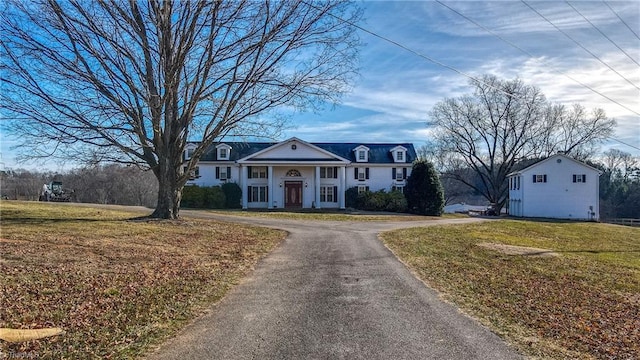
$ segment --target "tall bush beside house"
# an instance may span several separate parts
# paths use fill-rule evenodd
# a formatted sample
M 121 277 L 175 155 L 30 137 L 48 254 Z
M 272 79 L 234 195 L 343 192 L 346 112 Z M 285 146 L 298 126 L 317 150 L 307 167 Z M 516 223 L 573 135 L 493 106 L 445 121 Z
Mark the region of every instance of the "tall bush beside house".
M 433 164 L 427 161 L 418 161 L 413 164 L 412 173 L 407 180 L 407 184 L 405 188 L 405 194 L 409 211 L 416 214 L 438 216 L 442 214 L 445 202 L 443 189 L 438 175 Z
M 189 208 L 205 208 L 218 209 L 225 208 L 226 200 L 225 194 L 220 186 L 207 187 L 191 186 L 185 186 L 181 203 L 182 207 Z
M 230 209 L 234 209 L 241 208 L 242 191 L 239 185 L 235 183 L 224 183 L 221 187 L 226 199 L 225 208 Z
M 204 187 L 204 207 L 211 209 L 221 209 L 225 208 L 226 201 L 225 194 L 220 186 L 213 186 L 211 187 Z

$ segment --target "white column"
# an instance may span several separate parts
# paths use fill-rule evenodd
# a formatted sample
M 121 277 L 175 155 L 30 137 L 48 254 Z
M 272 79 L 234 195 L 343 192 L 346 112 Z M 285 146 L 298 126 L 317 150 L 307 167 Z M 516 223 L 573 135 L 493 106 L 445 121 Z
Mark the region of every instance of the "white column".
M 315 205 L 317 209 L 321 208 L 320 203 L 320 167 L 316 165 L 315 170 Z
M 274 191 L 273 190 L 274 183 L 273 176 L 273 166 L 268 166 L 268 170 L 267 174 L 268 180 L 268 203 L 267 207 L 269 208 L 273 208 L 274 201 L 273 196 Z
M 248 172 L 248 167 L 246 166 L 241 165 L 241 179 L 240 184 L 242 192 L 242 209 L 247 209 L 248 207 L 248 195 L 249 197 L 247 184 Z
M 345 197 L 346 187 L 345 189 L 346 183 L 346 167 L 341 165 L 338 169 L 339 186 L 338 190 L 339 204 L 340 209 L 345 209 Z

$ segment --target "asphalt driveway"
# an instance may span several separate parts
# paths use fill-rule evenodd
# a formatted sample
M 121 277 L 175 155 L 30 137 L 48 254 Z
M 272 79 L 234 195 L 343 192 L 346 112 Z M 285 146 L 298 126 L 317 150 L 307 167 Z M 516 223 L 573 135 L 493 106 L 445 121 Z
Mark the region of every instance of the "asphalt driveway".
M 446 222 L 457 223 L 475 221 L 479 219 L 458 219 L 421 222 L 340 222 L 280 220 L 259 218 L 223 217 L 196 212 L 182 211 L 183 216 L 213 217 L 283 229 L 290 233 L 286 240 L 259 264 L 252 275 L 231 291 L 205 315 L 196 320 L 159 348 L 149 359 L 512 359 L 521 357 L 494 334 L 440 299 L 436 293 L 414 277 L 377 238 L 380 231 Z

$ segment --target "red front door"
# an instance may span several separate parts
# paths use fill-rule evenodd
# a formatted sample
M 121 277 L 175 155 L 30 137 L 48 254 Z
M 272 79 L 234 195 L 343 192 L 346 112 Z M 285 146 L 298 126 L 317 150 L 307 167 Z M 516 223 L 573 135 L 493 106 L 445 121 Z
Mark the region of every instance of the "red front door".
M 302 208 L 302 181 L 285 181 L 285 208 Z

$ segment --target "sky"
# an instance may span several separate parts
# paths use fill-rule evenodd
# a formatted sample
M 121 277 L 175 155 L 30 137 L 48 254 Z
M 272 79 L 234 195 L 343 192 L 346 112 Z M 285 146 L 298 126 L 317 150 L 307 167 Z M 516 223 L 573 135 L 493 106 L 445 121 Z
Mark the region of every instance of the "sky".
M 640 156 L 640 38 L 640 2 L 572 1 L 568 2 L 512 1 L 484 2 L 476 1 L 444 2 L 450 9 L 434 1 L 365 1 L 363 29 L 397 43 L 402 47 L 363 31 L 358 34 L 365 44 L 361 51 L 360 75 L 351 93 L 344 98 L 341 105 L 313 114 L 301 114 L 294 119 L 296 127 L 286 130 L 284 138 L 295 136 L 307 141 L 412 142 L 418 149 L 430 136 L 431 129 L 427 127 L 429 112 L 435 104 L 445 99 L 471 93 L 468 76 L 478 77 L 489 73 L 503 79 L 519 78 L 527 84 L 540 88 L 549 101 L 570 105 L 578 102 L 588 109 L 599 107 L 618 122 L 614 138 L 634 146 L 633 148 L 610 139 L 600 150 L 615 148 Z M 611 99 L 599 95 L 580 83 L 584 84 Z M 546 20 L 529 8 L 526 3 L 538 11 Z M 426 57 L 442 64 L 438 65 Z
M 438 101 L 470 93 L 469 78 L 491 73 L 502 79 L 520 78 L 527 84 L 540 88 L 549 101 L 566 104 L 580 103 L 588 109 L 600 107 L 618 123 L 613 137 L 602 146 L 601 151 L 614 148 L 640 156 L 640 1 L 607 2 L 597 1 L 527 1 L 468 1 L 439 3 L 434 1 L 360 1 L 364 11 L 364 20 L 360 25 L 369 32 L 359 31 L 360 40 L 364 43 L 360 53 L 360 70 L 351 92 L 337 105 L 328 105 L 318 112 L 298 114 L 293 117 L 281 140 L 294 136 L 309 142 L 411 142 L 418 148 L 427 142 L 432 131 L 427 125 L 430 111 Z M 10 168 L 29 167 L 25 164 L 16 163 L 8 139 L 2 137 L 0 167 Z

